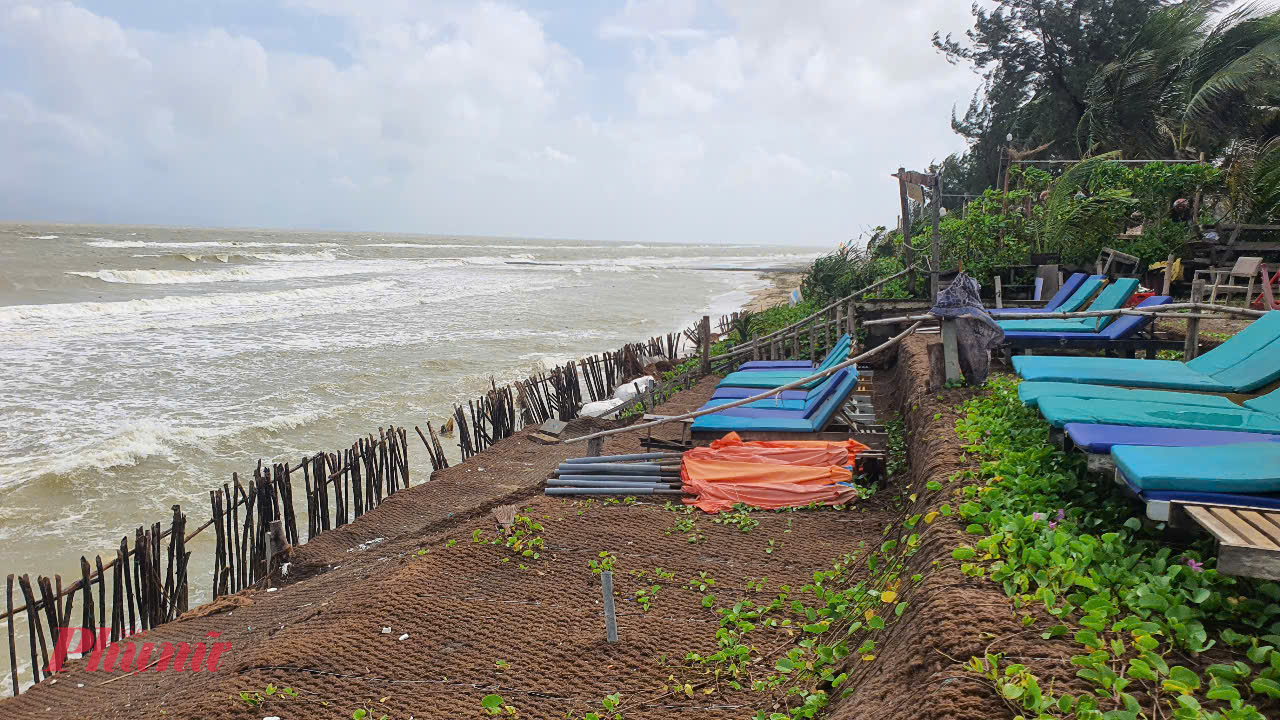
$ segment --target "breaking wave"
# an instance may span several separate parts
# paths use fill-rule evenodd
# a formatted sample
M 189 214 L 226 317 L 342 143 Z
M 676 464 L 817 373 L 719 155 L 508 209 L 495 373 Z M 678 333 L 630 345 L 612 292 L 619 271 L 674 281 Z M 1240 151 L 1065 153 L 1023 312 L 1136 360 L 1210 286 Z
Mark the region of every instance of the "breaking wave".
M 266 261 L 277 262 L 332 261 L 338 259 L 333 251 L 322 251 L 318 252 L 282 253 L 215 253 L 181 252 L 162 255 L 154 254 L 138 254 L 133 257 L 157 257 L 171 259 L 183 259 L 193 262 L 217 262 L 224 263 L 250 261 Z
M 252 431 L 276 432 L 291 429 L 331 416 L 333 411 L 327 409 L 290 413 L 219 428 L 180 427 L 167 421 L 145 420 L 126 424 L 117 432 L 107 437 L 88 442 L 77 448 L 42 459 L 18 458 L 5 474 L 11 476 L 5 485 L 14 485 L 47 475 L 64 476 L 87 470 L 96 472 L 115 468 L 136 466 L 152 456 L 176 460 L 183 449 L 198 448 L 210 450 L 220 441 Z
M 279 314 L 281 307 L 305 303 L 309 306 L 333 309 L 389 289 L 395 284 L 384 279 L 366 282 L 325 287 L 259 292 L 162 297 L 111 302 L 84 302 L 0 307 L 0 338 L 39 335 L 57 336 L 70 332 L 88 330 L 95 333 L 127 332 L 163 326 L 167 320 L 184 328 L 193 325 L 218 324 L 219 315 L 232 322 L 252 321 L 253 310 Z
M 306 265 L 300 264 L 259 265 L 212 270 L 121 270 L 67 271 L 66 274 L 100 280 L 104 282 L 151 285 L 233 282 L 264 282 L 305 278 L 328 277 L 380 272 L 401 269 L 384 263 L 346 263 L 339 265 L 324 263 Z
M 98 238 L 85 243 L 93 247 L 113 249 L 148 248 L 169 248 L 173 249 L 192 248 L 261 248 L 284 247 L 321 247 L 332 248 L 345 247 L 341 244 L 328 242 L 308 243 L 286 242 L 232 241 L 193 241 L 189 242 L 171 241 L 164 242 L 133 240 L 115 240 L 104 238 Z

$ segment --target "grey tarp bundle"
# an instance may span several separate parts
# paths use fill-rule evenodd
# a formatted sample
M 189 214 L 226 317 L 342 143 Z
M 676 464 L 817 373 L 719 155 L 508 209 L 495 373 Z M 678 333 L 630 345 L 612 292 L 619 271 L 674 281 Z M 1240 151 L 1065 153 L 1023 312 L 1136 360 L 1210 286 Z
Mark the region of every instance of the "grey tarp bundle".
M 957 347 L 961 370 L 969 385 L 980 385 L 985 383 L 989 370 L 990 352 L 1004 341 L 1004 333 L 983 307 L 979 294 L 979 283 L 962 271 L 956 277 L 950 286 L 938 293 L 935 304 L 929 313 L 940 318 L 956 320 Z

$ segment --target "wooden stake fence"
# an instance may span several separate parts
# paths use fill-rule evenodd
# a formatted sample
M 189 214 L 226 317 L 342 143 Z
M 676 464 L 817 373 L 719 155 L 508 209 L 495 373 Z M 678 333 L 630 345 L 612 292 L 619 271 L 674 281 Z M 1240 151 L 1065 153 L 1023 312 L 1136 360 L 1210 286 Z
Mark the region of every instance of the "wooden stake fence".
M 276 573 L 291 546 L 348 523 L 377 506 L 386 497 L 409 486 L 407 431 L 393 426 L 356 441 L 351 448 L 335 453 L 317 453 L 291 468 L 287 463 L 259 464 L 245 487 L 236 473 L 230 483 L 209 492 L 211 520 L 190 532 L 181 506 L 176 504 L 167 530 L 159 522 L 135 529 L 132 549 L 126 534 L 109 562 L 97 554 L 92 564 L 86 556 L 80 559 L 80 578 L 64 588 L 61 575 L 15 578 L 24 604 L 13 606 L 14 573 L 7 576 L 6 619 L 13 695 L 21 693 L 15 623 L 18 614 L 25 612 L 33 683 L 50 676 L 50 658 L 63 629 L 76 627 L 71 618 L 78 598 L 81 612 L 78 625 L 91 635 L 90 652 L 104 639 L 112 641 L 170 622 L 189 609 L 191 552 L 186 545 L 207 528 L 214 528 L 213 598 L 257 585 Z M 307 539 L 300 537 L 295 516 L 292 476 L 303 470 L 308 526 Z

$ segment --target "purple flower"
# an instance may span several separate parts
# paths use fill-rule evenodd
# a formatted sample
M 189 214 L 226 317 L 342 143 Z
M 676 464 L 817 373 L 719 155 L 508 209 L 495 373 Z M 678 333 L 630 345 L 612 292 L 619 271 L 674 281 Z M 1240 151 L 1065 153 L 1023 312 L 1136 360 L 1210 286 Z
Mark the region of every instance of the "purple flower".
M 1185 562 L 1187 566 L 1196 572 L 1203 572 L 1203 564 L 1195 560 L 1190 558 L 1186 558 Z
M 1056 521 L 1052 521 L 1048 523 L 1048 528 L 1052 530 L 1056 528 L 1057 523 Z
M 1057 514 L 1057 520 L 1061 521 L 1061 520 L 1065 519 L 1065 513 L 1064 509 L 1058 509 Z
M 1044 515 L 1039 512 L 1034 512 L 1032 516 L 1033 521 L 1038 521 L 1043 519 Z

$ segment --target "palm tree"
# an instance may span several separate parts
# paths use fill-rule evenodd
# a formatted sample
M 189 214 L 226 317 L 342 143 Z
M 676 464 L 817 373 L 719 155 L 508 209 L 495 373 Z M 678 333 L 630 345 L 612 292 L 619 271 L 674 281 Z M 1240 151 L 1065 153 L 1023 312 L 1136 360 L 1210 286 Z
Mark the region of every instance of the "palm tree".
M 1259 3 L 1250 3 L 1218 17 L 1228 3 L 1218 0 L 1189 0 L 1155 12 L 1119 59 L 1102 67 L 1088 85 L 1086 110 L 1077 131 L 1086 155 L 1099 150 L 1119 150 L 1129 158 L 1192 157 L 1199 151 L 1215 158 L 1235 139 L 1268 137 L 1280 131 L 1280 11 Z
M 1274 137 L 1265 142 L 1243 141 L 1235 143 L 1228 153 L 1230 159 L 1225 168 L 1227 214 L 1237 221 L 1248 223 L 1269 223 L 1280 217 L 1280 137 Z

